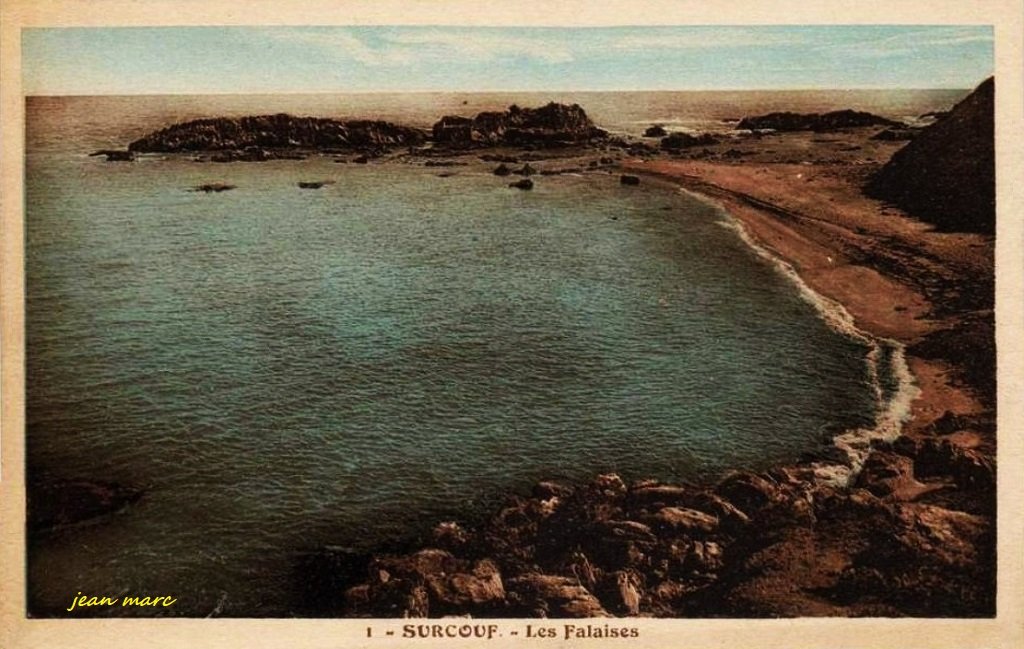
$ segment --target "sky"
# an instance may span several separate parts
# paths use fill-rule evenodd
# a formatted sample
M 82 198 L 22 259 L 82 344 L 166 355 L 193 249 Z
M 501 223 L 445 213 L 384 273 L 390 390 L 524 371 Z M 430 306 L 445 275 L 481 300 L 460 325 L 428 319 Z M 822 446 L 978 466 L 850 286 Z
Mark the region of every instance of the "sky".
M 715 26 L 555 28 L 520 27 L 208 27 L 36 28 L 23 30 L 23 72 L 26 95 L 220 93 L 451 91 L 792 89 L 801 88 L 972 88 L 993 72 L 993 32 L 990 26 Z

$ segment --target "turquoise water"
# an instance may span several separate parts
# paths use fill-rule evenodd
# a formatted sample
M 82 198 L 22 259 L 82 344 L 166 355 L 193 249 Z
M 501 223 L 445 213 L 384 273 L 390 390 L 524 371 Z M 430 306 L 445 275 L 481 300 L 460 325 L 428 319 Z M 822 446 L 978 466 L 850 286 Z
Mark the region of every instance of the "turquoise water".
M 29 474 L 116 481 L 145 487 L 145 497 L 125 514 L 34 540 L 29 547 L 29 609 L 38 614 L 61 612 L 74 593 L 175 595 L 175 615 L 204 615 L 220 604 L 225 616 L 286 615 L 296 613 L 294 567 L 300 552 L 326 544 L 363 548 L 415 533 L 441 518 L 473 519 L 505 495 L 545 478 L 586 479 L 601 471 L 672 480 L 710 480 L 732 468 L 762 468 L 798 457 L 847 427 L 869 425 L 876 410 L 861 345 L 829 329 L 787 279 L 747 248 L 716 209 L 669 189 L 622 187 L 614 175 L 542 177 L 532 192 L 512 191 L 486 167 L 458 167 L 454 177 L 414 164 L 341 165 L 324 158 L 251 164 L 202 164 L 175 157 L 112 165 L 84 155 L 81 140 L 55 137 L 73 107 L 31 114 L 27 171 L 27 449 Z M 215 195 L 187 191 L 206 182 L 228 182 L 239 188 Z M 334 180 L 319 191 L 298 189 L 298 180 Z

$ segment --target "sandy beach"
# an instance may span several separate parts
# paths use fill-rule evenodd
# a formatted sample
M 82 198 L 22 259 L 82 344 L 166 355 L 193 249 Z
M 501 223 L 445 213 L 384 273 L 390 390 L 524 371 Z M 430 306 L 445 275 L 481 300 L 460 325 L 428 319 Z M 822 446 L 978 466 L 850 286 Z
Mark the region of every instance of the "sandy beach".
M 857 169 L 828 165 L 758 162 L 727 164 L 702 161 L 656 160 L 628 162 L 623 168 L 669 179 L 687 189 L 711 198 L 739 220 L 756 241 L 793 266 L 805 282 L 817 292 L 842 304 L 854 318 L 857 326 L 877 336 L 893 339 L 909 347 L 908 361 L 921 392 L 913 404 L 913 415 L 904 433 L 921 437 L 930 423 L 947 412 L 968 416 L 990 413 L 993 397 L 982 385 L 972 385 L 965 380 L 967 358 L 957 356 L 955 349 L 939 359 L 914 352 L 915 346 L 937 332 L 957 328 L 976 343 L 985 335 L 971 320 L 981 309 L 957 309 L 964 294 L 991 293 L 994 274 L 994 239 L 977 234 L 942 233 L 892 207 L 862 195 L 858 184 L 863 174 Z M 974 431 L 956 438 L 956 444 L 994 452 L 994 441 L 988 433 Z

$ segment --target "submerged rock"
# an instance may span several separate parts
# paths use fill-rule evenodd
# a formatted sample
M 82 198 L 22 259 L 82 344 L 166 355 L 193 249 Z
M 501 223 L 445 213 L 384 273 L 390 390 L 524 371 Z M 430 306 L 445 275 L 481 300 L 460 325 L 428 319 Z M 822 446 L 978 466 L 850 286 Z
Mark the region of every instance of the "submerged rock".
M 126 150 L 108 150 L 99 150 L 89 154 L 90 157 L 99 156 L 105 156 L 107 162 L 124 161 L 131 161 L 135 160 L 135 156 L 134 152 Z
M 640 177 L 633 175 L 624 175 L 626 174 L 620 176 L 620 184 L 625 185 L 640 185 Z
M 515 188 L 523 190 L 530 190 L 533 188 L 534 184 L 532 180 L 528 178 L 523 179 L 509 184 L 509 188 Z
M 194 187 L 192 191 L 210 193 L 217 193 L 231 190 L 236 188 L 235 185 L 219 183 L 213 183 L 209 184 L 205 184 Z
M 31 485 L 27 490 L 27 512 L 29 529 L 33 531 L 41 531 L 87 521 L 118 512 L 139 500 L 142 496 L 141 490 L 110 482 L 83 480 L 54 480 Z

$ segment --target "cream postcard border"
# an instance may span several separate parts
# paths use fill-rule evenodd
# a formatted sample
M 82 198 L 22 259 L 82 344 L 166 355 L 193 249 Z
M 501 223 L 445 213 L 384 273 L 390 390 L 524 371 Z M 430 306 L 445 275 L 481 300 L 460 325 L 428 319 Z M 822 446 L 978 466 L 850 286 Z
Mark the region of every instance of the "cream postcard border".
M 509 630 L 522 630 L 529 621 L 496 621 L 504 637 L 485 642 L 488 647 L 596 647 L 628 644 L 631 648 L 718 647 L 849 649 L 857 648 L 1014 649 L 1024 647 L 1024 499 L 1018 491 L 1024 472 L 1024 208 L 1024 57 L 1024 3 L 1012 0 L 862 0 L 856 3 L 820 0 L 736 0 L 722 4 L 697 0 L 570 1 L 525 5 L 507 0 L 253 0 L 3 0 L 0 6 L 0 234 L 0 508 L 0 647 L 7 649 L 59 647 L 63 649 L 136 647 L 357 648 L 479 646 L 478 640 L 400 640 L 402 620 L 375 620 L 373 638 L 366 638 L 367 620 L 152 619 L 144 620 L 33 620 L 25 618 L 24 501 L 24 281 L 23 212 L 24 102 L 21 84 L 21 29 L 32 27 L 141 25 L 441 25 L 604 26 L 617 25 L 978 24 L 994 26 L 996 66 L 997 259 L 998 439 L 998 597 L 996 619 L 868 619 L 706 620 L 633 618 L 628 623 L 641 629 L 638 640 L 528 640 L 508 637 Z

